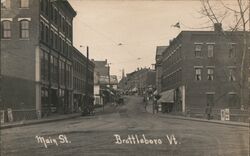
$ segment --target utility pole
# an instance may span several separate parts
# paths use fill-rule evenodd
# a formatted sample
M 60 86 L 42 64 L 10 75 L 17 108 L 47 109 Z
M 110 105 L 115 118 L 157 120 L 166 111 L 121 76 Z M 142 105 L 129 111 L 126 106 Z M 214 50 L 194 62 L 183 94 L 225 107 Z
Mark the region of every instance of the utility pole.
M 2 50 L 1 48 L 0 50 L 0 109 L 2 106 L 3 110 L 5 109 L 2 101 L 2 70 L 3 66 L 2 61 Z M 0 28 L 2 31 L 2 25 L 1 23 Z M 0 49 L 1 47 L 1 45 L 0 43 Z M 0 123 L 1 125 L 1 121 Z
M 89 88 L 88 84 L 89 74 L 88 70 L 89 66 L 89 48 L 87 45 L 87 55 L 86 66 L 86 71 L 85 69 L 86 73 L 85 90 L 85 101 L 86 107 L 84 108 L 88 107 L 86 108 L 90 108 L 88 91 L 88 86 Z M 88 113 L 90 113 L 89 111 Z
M 109 67 L 110 63 L 108 63 L 108 79 L 109 83 L 108 81 L 109 86 L 109 90 L 110 88 L 111 89 L 110 78 L 110 65 Z M 111 93 L 109 97 L 109 102 L 111 102 Z M 111 90 L 110 90 L 110 91 L 111 91 Z

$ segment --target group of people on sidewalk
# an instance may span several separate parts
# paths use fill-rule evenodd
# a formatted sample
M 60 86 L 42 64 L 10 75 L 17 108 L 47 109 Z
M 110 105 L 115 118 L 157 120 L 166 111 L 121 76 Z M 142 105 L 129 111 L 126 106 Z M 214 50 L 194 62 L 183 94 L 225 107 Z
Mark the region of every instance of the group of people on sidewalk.
M 154 112 L 158 113 L 159 111 L 159 106 L 157 102 L 160 97 L 159 93 L 158 95 L 156 90 L 154 93 L 150 94 L 144 94 L 143 100 L 144 104 L 145 111 L 146 109 L 147 111 L 147 107 L 151 100 L 152 104 L 153 109 L 152 107 L 153 113 L 156 113 Z

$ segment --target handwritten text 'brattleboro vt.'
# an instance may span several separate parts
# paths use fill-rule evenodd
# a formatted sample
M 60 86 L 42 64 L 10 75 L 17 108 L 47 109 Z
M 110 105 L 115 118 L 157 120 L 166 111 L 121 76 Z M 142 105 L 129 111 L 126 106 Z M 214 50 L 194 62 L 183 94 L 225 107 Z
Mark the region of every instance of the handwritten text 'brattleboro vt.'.
M 139 135 L 135 134 L 127 135 L 126 137 L 122 137 L 118 134 L 114 134 L 115 144 L 138 144 L 155 145 L 160 145 L 166 143 L 164 144 L 174 145 L 181 144 L 181 143 L 177 141 L 176 137 L 172 134 L 173 135 L 168 135 L 168 134 L 161 138 L 150 138 L 145 136 L 145 134 Z

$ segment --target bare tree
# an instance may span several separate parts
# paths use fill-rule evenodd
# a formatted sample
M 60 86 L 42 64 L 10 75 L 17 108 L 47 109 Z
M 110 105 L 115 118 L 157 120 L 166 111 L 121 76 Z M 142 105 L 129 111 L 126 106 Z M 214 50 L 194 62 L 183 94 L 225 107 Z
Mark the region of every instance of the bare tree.
M 239 31 L 239 30 L 243 32 L 243 48 L 240 65 L 240 80 L 239 84 L 240 88 L 240 104 L 242 109 L 246 108 L 247 105 L 244 97 L 244 93 L 247 89 L 247 86 L 246 82 L 247 82 L 246 76 L 247 72 L 247 52 L 248 48 L 249 36 L 247 29 L 247 24 L 249 24 L 249 30 L 250 28 L 249 20 L 250 16 L 250 12 L 249 10 L 250 4 L 250 0 L 236 0 L 235 3 L 234 7 L 231 6 L 225 3 L 227 2 L 222 0 L 217 1 L 207 0 L 200 0 L 201 2 L 201 9 L 199 12 L 201 15 L 208 18 L 212 24 L 219 23 L 223 23 L 223 25 L 227 25 L 222 21 L 227 17 L 231 16 L 230 17 L 234 16 L 235 20 L 231 22 L 233 23 L 229 25 L 228 26 L 230 31 L 234 32 L 235 31 Z M 224 31 L 223 30 L 223 34 L 226 35 Z

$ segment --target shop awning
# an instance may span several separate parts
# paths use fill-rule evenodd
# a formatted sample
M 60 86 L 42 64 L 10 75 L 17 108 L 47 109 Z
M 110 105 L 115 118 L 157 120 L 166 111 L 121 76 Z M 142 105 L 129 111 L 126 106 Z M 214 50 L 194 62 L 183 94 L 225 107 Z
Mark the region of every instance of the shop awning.
M 161 97 L 158 101 L 159 102 L 169 102 L 173 103 L 174 101 L 174 89 L 173 89 L 160 93 Z

